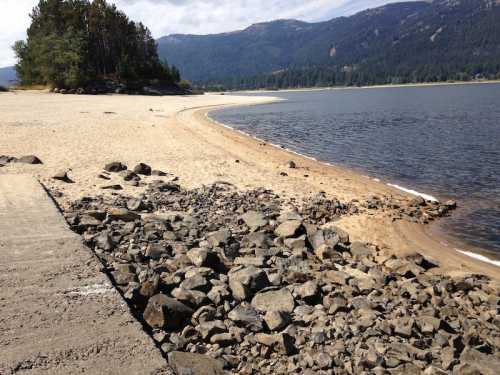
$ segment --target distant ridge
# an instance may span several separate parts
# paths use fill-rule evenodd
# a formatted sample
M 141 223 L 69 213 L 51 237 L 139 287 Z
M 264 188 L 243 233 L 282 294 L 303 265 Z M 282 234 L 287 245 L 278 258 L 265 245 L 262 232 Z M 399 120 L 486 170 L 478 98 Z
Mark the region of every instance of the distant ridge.
M 13 86 L 17 81 L 17 75 L 14 67 L 3 67 L 5 68 L 0 68 L 0 86 L 9 87 L 9 86 Z
M 342 17 L 319 23 L 310 23 L 294 20 L 281 20 L 253 25 L 243 30 L 227 33 L 201 36 L 180 34 L 163 37 L 158 40 L 159 54 L 177 66 L 181 66 L 184 77 L 198 83 L 222 83 L 229 87 L 248 88 L 276 86 L 285 87 L 344 84 L 374 84 L 453 80 L 467 80 L 477 78 L 500 78 L 500 0 L 435 0 L 431 2 L 421 1 L 397 3 L 366 10 L 349 17 Z

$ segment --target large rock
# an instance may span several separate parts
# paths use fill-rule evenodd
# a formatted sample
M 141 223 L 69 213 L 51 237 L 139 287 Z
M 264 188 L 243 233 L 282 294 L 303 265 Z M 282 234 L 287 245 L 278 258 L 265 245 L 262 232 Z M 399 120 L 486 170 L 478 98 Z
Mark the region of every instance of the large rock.
M 256 292 L 270 285 L 267 275 L 264 270 L 257 268 L 254 266 L 250 266 L 236 271 L 229 274 L 229 284 L 233 294 L 237 293 L 240 298 L 241 296 L 240 290 L 242 286 L 247 289 L 250 293 Z M 248 297 L 248 293 L 245 293 L 245 296 Z M 242 300 L 241 298 L 237 299 Z
M 483 353 L 475 349 L 467 347 L 462 353 L 460 357 L 460 365 L 453 367 L 453 375 L 474 375 L 478 374 L 485 375 L 494 375 L 499 373 L 500 367 L 500 359 L 493 354 L 491 355 Z
M 248 212 L 242 215 L 241 218 L 245 224 L 253 230 L 258 230 L 258 229 L 267 225 L 268 221 L 262 213 L 254 211 L 248 211 Z
M 288 220 L 279 225 L 276 229 L 275 232 L 276 235 L 283 238 L 295 237 L 301 235 L 304 231 L 304 229 L 302 225 L 302 222 L 298 220 Z
M 254 296 L 251 303 L 253 307 L 260 311 L 265 313 L 269 311 L 277 311 L 289 313 L 293 312 L 295 306 L 295 302 L 293 297 L 289 290 L 285 288 L 282 289 L 266 291 L 258 294 Z
M 180 302 L 163 294 L 158 294 L 150 298 L 143 314 L 144 320 L 153 328 L 161 328 L 169 330 L 176 330 L 182 328 L 183 323 L 189 319 L 193 313 L 192 309 Z
M 177 375 L 224 375 L 223 363 L 206 355 L 174 351 L 168 354 L 168 362 Z

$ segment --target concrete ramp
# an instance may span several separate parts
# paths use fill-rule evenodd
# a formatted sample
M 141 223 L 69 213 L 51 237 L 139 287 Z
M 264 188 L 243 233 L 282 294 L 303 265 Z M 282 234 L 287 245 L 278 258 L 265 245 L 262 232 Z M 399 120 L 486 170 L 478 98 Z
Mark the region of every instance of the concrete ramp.
M 141 325 L 131 315 L 127 306 L 104 274 L 99 271 L 101 265 L 81 242 L 80 238 L 68 228 L 63 218 L 43 188 L 33 177 L 24 175 L 0 175 L 0 374 L 171 374 L 165 361 L 149 336 L 143 332 Z

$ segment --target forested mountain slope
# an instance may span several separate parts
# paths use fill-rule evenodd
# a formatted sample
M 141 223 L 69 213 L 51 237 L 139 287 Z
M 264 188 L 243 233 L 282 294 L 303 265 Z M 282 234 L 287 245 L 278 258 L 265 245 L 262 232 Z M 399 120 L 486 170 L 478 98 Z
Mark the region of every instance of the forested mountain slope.
M 469 79 L 481 77 L 496 78 L 500 71 L 500 0 L 436 0 L 432 2 L 414 2 L 396 3 L 364 11 L 349 17 L 342 17 L 319 23 L 309 23 L 293 20 L 283 20 L 253 25 L 245 30 L 215 35 L 200 36 L 190 35 L 172 35 L 158 39 L 159 54 L 166 57 L 170 63 L 181 66 L 184 77 L 199 83 L 223 83 L 229 87 L 280 87 L 343 84 L 370 84 Z

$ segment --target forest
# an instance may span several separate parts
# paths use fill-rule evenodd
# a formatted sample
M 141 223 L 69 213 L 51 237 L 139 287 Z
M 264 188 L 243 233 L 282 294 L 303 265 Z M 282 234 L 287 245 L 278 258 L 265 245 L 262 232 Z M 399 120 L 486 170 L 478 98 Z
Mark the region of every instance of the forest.
M 75 88 L 106 80 L 125 83 L 149 82 L 171 84 L 180 83 L 180 74 L 178 69 L 159 58 L 156 42 L 148 28 L 141 23 L 133 22 L 113 4 L 109 4 L 104 0 L 40 0 L 30 15 L 31 23 L 27 31 L 27 40 L 17 41 L 13 47 L 18 59 L 16 71 L 22 85 L 47 85 L 59 88 Z

